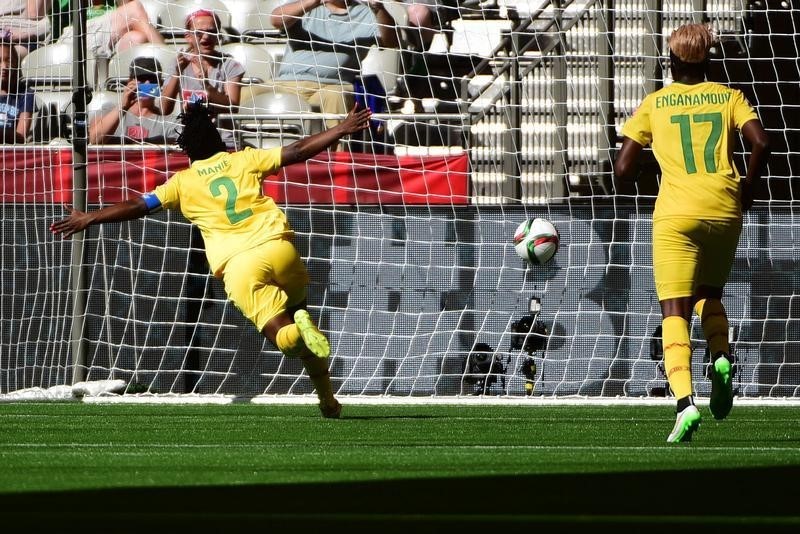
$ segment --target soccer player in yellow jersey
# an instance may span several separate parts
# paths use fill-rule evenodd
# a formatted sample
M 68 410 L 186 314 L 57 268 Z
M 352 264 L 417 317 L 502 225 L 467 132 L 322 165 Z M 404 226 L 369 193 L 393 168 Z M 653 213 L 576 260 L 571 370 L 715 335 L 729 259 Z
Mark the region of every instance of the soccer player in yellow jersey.
M 756 189 L 769 154 L 769 139 L 753 109 L 740 91 L 705 80 L 713 36 L 708 27 L 701 24 L 687 24 L 676 29 L 669 38 L 672 84 L 647 96 L 622 129 L 623 141 L 614 166 L 616 177 L 626 179 L 635 177 L 638 158 L 644 146 L 650 145 L 661 170 L 661 181 L 653 215 L 653 267 L 656 289 L 661 308 L 665 369 L 669 384 L 677 400 L 677 419 L 667 442 L 689 441 L 699 425 L 701 416 L 693 401 L 691 366 L 690 323 L 693 308 L 698 315 L 712 356 L 710 409 L 715 419 L 725 419 L 732 407 L 732 364 L 728 336 L 728 321 L 721 299 L 734 258 L 742 225 L 742 213 L 751 207 Z M 751 148 L 745 177 L 741 178 L 731 158 L 737 130 L 741 132 Z
M 163 208 L 179 209 L 185 217 L 199 228 L 204 239 L 209 266 L 215 275 L 223 280 L 227 295 L 242 313 L 286 356 L 300 358 L 314 386 L 320 401 L 319 407 L 324 417 L 338 418 L 342 407 L 334 397 L 328 371 L 329 343 L 313 322 L 305 307 L 307 271 L 291 240 L 293 233 L 284 214 L 270 197 L 262 195 L 262 179 L 281 167 L 305 160 L 336 143 L 343 137 L 369 127 L 371 111 L 353 109 L 342 122 L 333 127 L 284 147 L 265 150 L 247 148 L 229 154 L 203 103 L 189 107 L 181 118 L 184 128 L 177 141 L 191 160 L 190 168 L 176 173 L 165 183 L 146 194 L 91 212 L 72 210 L 68 218 L 52 223 L 50 231 L 67 237 L 91 225 L 136 219 Z

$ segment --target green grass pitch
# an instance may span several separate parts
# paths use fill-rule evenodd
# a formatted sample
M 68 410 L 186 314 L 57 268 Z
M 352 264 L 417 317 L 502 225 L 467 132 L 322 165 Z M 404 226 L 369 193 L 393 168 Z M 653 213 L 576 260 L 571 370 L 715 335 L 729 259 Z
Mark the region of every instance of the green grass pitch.
M 675 419 L 671 408 L 664 406 L 346 406 L 341 420 L 323 420 L 312 405 L 101 405 L 76 403 L 0 404 L 0 489 L 4 525 L 72 521 L 85 525 L 109 519 L 117 527 L 107 532 L 177 530 L 180 525 L 231 531 L 250 526 L 320 527 L 366 525 L 379 531 L 439 531 L 478 525 L 527 523 L 562 528 L 602 525 L 645 531 L 674 531 L 684 524 L 731 529 L 747 527 L 800 532 L 800 502 L 795 495 L 800 473 L 800 407 L 735 407 L 729 419 L 718 422 L 702 407 L 704 420 L 692 443 L 673 445 L 664 441 Z

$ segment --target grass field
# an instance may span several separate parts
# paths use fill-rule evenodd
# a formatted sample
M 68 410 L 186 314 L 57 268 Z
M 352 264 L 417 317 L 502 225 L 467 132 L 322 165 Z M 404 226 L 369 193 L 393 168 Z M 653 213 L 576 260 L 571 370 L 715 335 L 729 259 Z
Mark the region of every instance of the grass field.
M 365 526 L 374 531 L 445 531 L 497 524 L 538 524 L 545 532 L 601 525 L 651 532 L 701 524 L 704 532 L 746 528 L 800 532 L 800 500 L 796 497 L 800 470 L 800 407 L 736 407 L 727 421 L 717 423 L 703 407 L 704 420 L 692 443 L 673 445 L 664 442 L 675 418 L 670 408 L 654 406 L 575 407 L 464 406 L 347 406 L 341 420 L 322 420 L 314 406 L 230 405 L 97 405 L 76 403 L 0 404 L 0 501 L 5 509 L 2 524 L 74 521 L 85 526 L 112 520 L 115 527 L 105 532 L 207 530 L 233 532 L 246 527 L 272 525 L 299 529 L 334 525 Z

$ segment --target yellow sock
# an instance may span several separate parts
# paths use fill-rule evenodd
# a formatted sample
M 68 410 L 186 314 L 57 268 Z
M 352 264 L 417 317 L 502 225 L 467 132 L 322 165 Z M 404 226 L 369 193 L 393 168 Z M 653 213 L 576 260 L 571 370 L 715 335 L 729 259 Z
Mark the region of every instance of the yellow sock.
M 288 357 L 297 357 L 301 355 L 305 346 L 302 341 L 299 329 L 296 324 L 292 323 L 279 329 L 276 335 L 276 344 L 278 349 Z
M 677 400 L 692 394 L 691 357 L 691 350 L 689 334 L 689 323 L 681 317 L 675 316 L 664 317 L 662 324 L 662 334 L 665 369 L 670 387 Z
M 703 331 L 708 344 L 709 351 L 712 356 L 719 352 L 724 352 L 729 355 L 729 334 L 728 332 L 729 324 L 724 307 L 719 299 L 701 299 L 695 305 L 695 311 L 700 318 Z

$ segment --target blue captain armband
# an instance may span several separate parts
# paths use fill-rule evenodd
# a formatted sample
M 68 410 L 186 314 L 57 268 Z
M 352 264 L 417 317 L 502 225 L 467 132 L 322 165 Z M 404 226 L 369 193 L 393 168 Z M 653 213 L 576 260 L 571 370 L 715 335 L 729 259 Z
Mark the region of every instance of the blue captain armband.
M 142 199 L 143 199 L 145 203 L 149 213 L 152 213 L 160 210 L 162 206 L 160 201 L 154 192 L 149 192 L 142 195 Z

